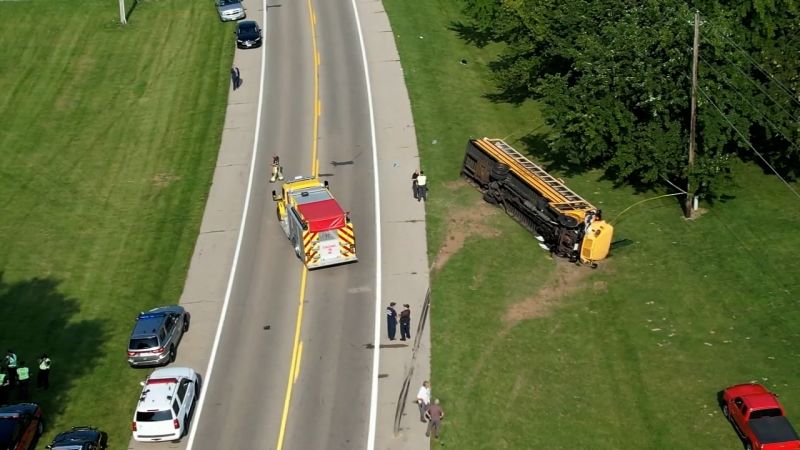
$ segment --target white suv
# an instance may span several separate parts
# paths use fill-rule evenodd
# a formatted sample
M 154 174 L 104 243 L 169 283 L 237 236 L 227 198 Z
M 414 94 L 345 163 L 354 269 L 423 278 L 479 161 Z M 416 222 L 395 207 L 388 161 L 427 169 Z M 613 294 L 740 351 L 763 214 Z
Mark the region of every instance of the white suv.
M 177 367 L 155 370 L 143 384 L 143 389 L 135 413 L 132 424 L 133 438 L 138 441 L 154 441 L 177 440 L 181 438 L 188 429 L 188 425 L 195 402 L 199 392 L 199 377 L 193 369 Z

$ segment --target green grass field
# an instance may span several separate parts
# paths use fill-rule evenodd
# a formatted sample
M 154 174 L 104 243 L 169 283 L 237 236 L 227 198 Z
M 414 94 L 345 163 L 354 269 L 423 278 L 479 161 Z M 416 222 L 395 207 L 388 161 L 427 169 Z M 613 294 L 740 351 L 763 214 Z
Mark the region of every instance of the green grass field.
M 227 96 L 228 74 L 233 52 L 230 25 L 221 26 L 211 3 L 173 0 L 140 0 L 125 27 L 119 26 L 117 1 L 83 0 L 60 1 L 32 0 L 0 3 L 0 93 L 0 159 L 0 349 L 12 348 L 34 368 L 38 354 L 48 352 L 53 360 L 52 387 L 46 392 L 33 389 L 32 399 L 42 404 L 49 426 L 39 446 L 46 444 L 56 431 L 78 425 L 95 425 L 110 433 L 111 448 L 125 448 L 130 437 L 129 424 L 141 381 L 148 372 L 127 368 L 125 350 L 135 313 L 153 306 L 178 303 L 216 159 Z
M 604 218 L 614 220 L 616 239 L 628 241 L 596 270 L 555 263 L 520 226 L 501 213 L 488 214 L 476 190 L 456 180 L 468 137 L 503 137 L 536 159 L 537 149 L 519 140 L 527 134 L 542 134 L 542 121 L 533 102 L 517 107 L 489 102 L 484 95 L 493 92 L 486 66 L 496 48 L 477 49 L 464 43 L 453 30 L 460 19 L 458 2 L 386 0 L 385 4 L 391 19 L 411 96 L 423 168 L 430 176 L 430 199 L 427 210 L 430 261 L 441 261 L 442 247 L 453 255 L 432 275 L 432 377 L 434 396 L 441 398 L 447 416 L 441 441 L 449 448 L 490 449 L 567 448 L 739 449 L 739 440 L 716 406 L 716 392 L 727 385 L 750 381 L 761 382 L 779 393 L 791 419 L 800 426 L 800 399 L 798 335 L 800 277 L 792 261 L 800 244 L 800 200 L 778 181 L 750 165 L 736 164 L 736 181 L 725 200 L 703 205 L 707 212 L 691 223 L 682 218 L 677 199 L 665 198 L 645 203 L 616 218 L 627 206 L 660 193 L 615 189 L 595 171 L 566 179 L 571 188 L 604 210 Z M 453 247 L 459 235 L 466 238 L 463 248 Z

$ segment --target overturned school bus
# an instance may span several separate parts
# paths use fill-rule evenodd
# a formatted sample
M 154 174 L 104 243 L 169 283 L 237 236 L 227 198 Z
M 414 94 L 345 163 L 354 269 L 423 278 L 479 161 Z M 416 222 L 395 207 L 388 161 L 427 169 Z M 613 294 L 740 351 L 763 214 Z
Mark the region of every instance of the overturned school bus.
M 613 234 L 613 226 L 602 220 L 601 211 L 568 188 L 558 179 L 552 176 L 500 139 L 483 138 L 468 141 L 461 174 L 483 191 L 483 198 L 489 203 L 497 205 L 524 227 L 536 235 L 542 247 L 559 256 L 568 258 L 574 262 L 592 264 L 608 256 Z

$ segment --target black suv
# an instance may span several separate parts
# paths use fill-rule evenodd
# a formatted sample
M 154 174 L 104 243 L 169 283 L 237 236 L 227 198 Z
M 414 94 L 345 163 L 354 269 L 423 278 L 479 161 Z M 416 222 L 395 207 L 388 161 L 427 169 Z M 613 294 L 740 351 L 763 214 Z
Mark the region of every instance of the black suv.
M 107 447 L 107 442 L 108 438 L 106 433 L 98 430 L 93 427 L 74 427 L 69 431 L 60 433 L 55 438 L 46 448 L 52 450 L 105 450 Z
M 237 42 L 237 47 L 241 49 L 260 47 L 262 43 L 262 34 L 259 25 L 254 21 L 239 21 L 237 25 L 235 33 Z
M 183 307 L 175 305 L 157 308 L 139 314 L 128 344 L 128 363 L 133 367 L 164 365 L 174 361 L 177 353 L 177 348 L 184 333 L 189 330 L 190 320 L 190 315 Z
M 42 412 L 38 405 L 34 403 L 19 403 L 17 404 L 7 405 L 0 407 L 0 448 L 5 449 L 21 450 L 26 449 L 33 449 L 43 431 L 44 425 Z

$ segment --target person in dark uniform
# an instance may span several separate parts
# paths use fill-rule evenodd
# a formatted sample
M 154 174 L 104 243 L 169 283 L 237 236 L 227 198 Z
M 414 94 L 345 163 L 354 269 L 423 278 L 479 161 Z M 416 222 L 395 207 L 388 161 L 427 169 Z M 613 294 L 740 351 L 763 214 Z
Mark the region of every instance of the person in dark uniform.
M 17 377 L 18 357 L 12 349 L 9 349 L 5 357 L 4 364 L 6 368 L 9 379 L 10 384 L 12 388 L 16 385 Z
M 410 329 L 411 313 L 409 304 L 404 304 L 404 309 L 401 311 L 399 320 L 400 324 L 401 337 L 400 341 L 404 341 L 407 339 L 411 339 L 410 333 Z
M 37 387 L 46 390 L 49 388 L 49 376 L 51 365 L 51 361 L 47 354 L 45 353 L 41 355 L 38 362 L 39 364 L 37 375 Z
M 0 368 L 0 405 L 6 404 L 9 399 L 9 394 L 10 388 L 9 377 L 5 368 Z
M 414 199 L 418 199 L 418 184 L 419 170 L 415 170 L 412 174 L 412 191 L 413 197 Z
M 394 307 L 397 304 L 394 302 L 390 302 L 390 303 L 386 310 L 387 318 L 387 326 L 388 336 L 389 340 L 394 340 L 396 333 L 397 317 L 397 313 Z

